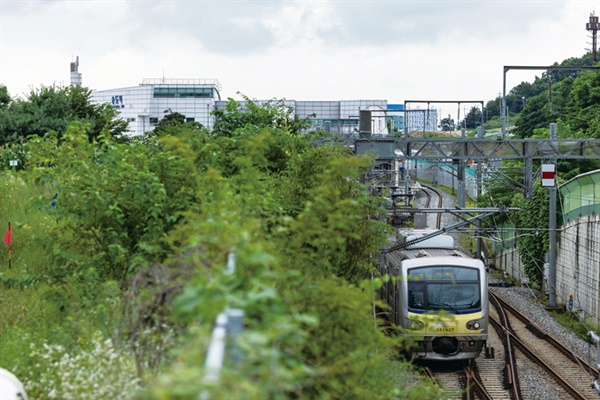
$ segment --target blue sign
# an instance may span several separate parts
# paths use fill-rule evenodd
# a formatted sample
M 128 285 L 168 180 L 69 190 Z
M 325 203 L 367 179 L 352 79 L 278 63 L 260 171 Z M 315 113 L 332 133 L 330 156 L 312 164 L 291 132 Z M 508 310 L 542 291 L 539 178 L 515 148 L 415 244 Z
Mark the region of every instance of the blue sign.
M 112 96 L 112 104 L 116 109 L 120 109 L 125 108 L 125 106 L 123 102 L 123 96 L 121 95 L 115 95 L 117 96 Z

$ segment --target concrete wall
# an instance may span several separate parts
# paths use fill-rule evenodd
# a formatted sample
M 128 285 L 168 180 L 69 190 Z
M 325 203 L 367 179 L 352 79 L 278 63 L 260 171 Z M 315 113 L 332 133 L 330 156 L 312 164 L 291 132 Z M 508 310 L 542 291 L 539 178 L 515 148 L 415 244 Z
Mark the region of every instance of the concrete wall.
M 582 310 L 586 318 L 590 318 L 600 322 L 600 294 L 600 215 L 595 215 L 581 217 L 566 224 L 558 236 L 560 241 L 557 250 L 557 302 L 568 304 L 569 296 L 573 294 L 573 311 Z
M 416 162 L 417 170 L 417 179 L 433 183 L 435 182 L 440 185 L 455 188 L 455 193 L 458 193 L 459 187 L 459 183 L 455 177 L 454 179 L 452 173 L 456 173 L 451 164 L 433 164 L 422 161 Z M 477 197 L 477 190 L 475 172 L 470 168 L 466 168 L 465 173 L 465 183 L 464 181 L 466 195 L 474 199 Z M 411 161 L 408 169 L 414 171 L 415 165 L 415 161 Z
M 495 262 L 496 268 L 505 271 L 513 278 L 519 282 L 523 282 L 526 277 L 518 250 L 517 251 L 517 247 L 506 249 L 500 252 L 495 255 Z
M 569 222 L 556 234 L 558 238 L 556 276 L 557 287 L 556 291 L 557 303 L 562 304 L 568 304 L 569 298 L 573 295 L 573 310 L 586 318 L 600 323 L 600 215 L 589 215 Z M 521 282 L 526 277 L 516 248 L 502 250 L 495 255 L 496 268 L 504 270 L 513 278 Z

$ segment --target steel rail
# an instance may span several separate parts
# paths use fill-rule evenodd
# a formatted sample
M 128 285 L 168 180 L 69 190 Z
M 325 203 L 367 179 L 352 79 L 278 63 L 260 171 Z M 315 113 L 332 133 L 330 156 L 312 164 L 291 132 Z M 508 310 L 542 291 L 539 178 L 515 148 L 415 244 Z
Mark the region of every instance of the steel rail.
M 475 366 L 474 360 L 469 360 L 469 363 L 465 366 L 464 371 L 467 380 L 466 385 L 466 399 L 469 400 L 473 399 L 477 397 L 483 400 L 493 400 L 493 398 L 487 390 L 485 386 L 481 380 L 478 374 L 477 370 Z
M 443 205 L 443 197 L 440 190 L 428 185 L 421 184 L 421 186 L 426 189 L 424 191 L 428 197 L 425 208 L 429 208 L 431 204 L 431 195 L 430 191 L 434 193 L 438 196 L 438 203 L 437 207 L 438 210 L 442 209 Z M 436 219 L 436 229 L 441 229 L 442 212 L 438 212 Z
M 508 322 L 506 328 L 507 335 L 511 337 L 511 342 L 531 360 L 538 365 L 543 368 L 545 372 L 549 374 L 553 379 L 575 399 L 582 400 L 586 400 L 588 397 L 580 393 L 578 389 L 574 387 L 564 378 L 535 353 L 531 350 L 529 346 L 523 342 L 521 340 L 512 330 Z M 504 307 L 523 322 L 530 325 L 540 332 L 544 332 L 531 323 L 526 317 L 522 316 L 519 312 L 497 296 L 490 293 L 491 297 L 490 298 L 494 297 L 501 306 Z M 556 349 L 562 352 L 561 348 L 565 348 L 556 341 L 548 340 L 551 345 L 554 345 L 554 342 L 560 346 Z M 492 317 L 490 315 L 490 323 L 502 325 Z M 574 356 L 577 361 L 585 362 L 568 350 L 569 355 Z M 550 338 L 547 334 L 544 339 Z
M 583 370 L 591 375 L 594 379 L 598 379 L 600 373 L 596 369 L 585 360 L 575 354 L 556 339 L 544 332 L 544 330 L 535 324 L 513 307 L 501 298 L 494 295 L 502 305 L 502 306 L 508 310 L 523 322 L 529 325 L 534 330 L 544 335 L 544 339 L 550 343 L 554 347 L 565 355 L 573 357 L 576 362 L 580 365 Z
M 511 390 L 513 400 L 517 400 L 522 398 L 520 384 L 518 377 L 517 365 L 510 333 L 511 330 L 508 318 L 497 296 L 488 291 L 488 297 L 493 304 L 502 322 L 498 322 L 489 315 L 489 320 L 497 331 L 504 345 L 505 349 L 506 375 L 508 380 L 508 384 Z

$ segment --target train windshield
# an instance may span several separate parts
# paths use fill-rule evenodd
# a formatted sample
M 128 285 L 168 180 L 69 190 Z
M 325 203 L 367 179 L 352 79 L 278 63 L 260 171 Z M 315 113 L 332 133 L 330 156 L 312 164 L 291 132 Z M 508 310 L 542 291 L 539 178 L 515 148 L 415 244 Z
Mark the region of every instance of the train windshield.
M 408 270 L 408 300 L 409 308 L 418 311 L 445 310 L 452 313 L 459 313 L 470 312 L 481 307 L 480 278 L 478 269 L 456 266 L 445 266 L 441 265 L 416 268 Z

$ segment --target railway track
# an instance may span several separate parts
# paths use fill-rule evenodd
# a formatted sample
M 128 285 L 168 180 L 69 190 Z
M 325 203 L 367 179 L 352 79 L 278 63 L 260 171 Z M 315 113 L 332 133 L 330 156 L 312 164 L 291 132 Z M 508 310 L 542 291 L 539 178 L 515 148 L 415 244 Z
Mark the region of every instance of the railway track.
M 521 400 L 520 392 L 515 395 L 507 378 L 506 371 L 504 343 L 500 335 L 493 330 L 489 333 L 488 342 L 488 348 L 476 360 L 430 364 L 424 368 L 424 372 L 432 381 L 445 389 L 448 399 L 481 400 Z
M 427 364 L 423 372 L 437 384 L 444 388 L 449 399 L 482 400 L 519 400 L 523 398 L 516 375 L 517 367 L 517 360 L 511 348 L 510 343 L 503 338 L 501 332 L 491 329 L 488 336 L 488 348 L 475 360 L 468 363 L 462 362 L 451 362 L 445 363 Z
M 490 310 L 490 322 L 506 336 L 515 348 L 543 370 L 548 379 L 556 383 L 565 393 L 560 397 L 578 399 L 593 399 L 599 397 L 591 385 L 592 380 L 597 377 L 598 372 L 584 360 L 577 356 L 530 321 L 516 310 L 490 291 L 490 302 L 496 309 L 495 313 Z
M 431 186 L 421 184 L 421 185 L 426 196 L 426 201 L 425 208 L 443 208 L 443 197 L 439 189 L 437 189 Z M 435 228 L 440 230 L 441 228 L 442 213 L 436 213 Z M 435 198 L 437 198 L 437 204 L 435 204 Z
M 424 373 L 436 384 L 444 388 L 445 392 L 449 399 L 482 400 L 489 400 L 510 399 L 510 397 L 503 392 L 500 396 L 498 390 L 494 390 L 494 385 L 488 381 L 489 377 L 486 372 L 482 373 L 478 364 L 473 361 L 466 362 L 444 363 L 434 365 L 424 368 Z M 494 374 L 496 378 L 501 377 L 501 369 L 497 369 Z M 501 381 L 498 379 L 492 379 L 492 381 Z
M 433 366 L 425 370 L 435 383 L 440 385 L 445 389 L 449 399 L 482 400 L 521 400 L 520 393 L 515 397 L 512 391 L 512 387 L 507 381 L 505 364 L 503 342 L 499 334 L 493 331 L 489 335 L 488 343 L 491 349 L 483 353 L 474 361 L 467 363 L 452 363 Z
M 488 400 L 518 400 L 522 398 L 520 392 L 515 390 L 514 377 L 511 371 L 517 370 L 514 366 L 515 359 L 511 356 L 510 345 L 508 348 L 500 333 L 492 329 L 488 330 L 488 349 L 477 358 L 473 368 L 477 379 L 481 384 L 482 388 L 478 386 L 475 380 L 472 386 L 475 396 L 469 398 L 476 398 Z
M 489 329 L 488 350 L 480 355 L 475 361 L 467 364 L 450 363 L 432 366 L 426 369 L 426 373 L 446 390 L 449 399 L 516 400 L 529 398 L 527 388 L 521 387 L 518 375 L 519 369 L 532 368 L 531 363 L 544 374 L 549 385 L 553 386 L 558 397 L 566 399 L 594 399 L 599 397 L 591 385 L 592 380 L 596 379 L 598 372 L 584 360 L 576 356 L 561 344 L 532 323 L 500 298 L 490 292 L 490 322 L 496 329 Z
M 496 299 L 489 295 L 491 304 L 495 305 L 489 309 L 490 321 L 490 325 L 495 328 L 489 330 L 489 345 L 498 350 L 497 351 L 495 360 L 499 363 L 496 367 L 501 369 L 502 373 L 502 390 L 496 398 L 503 398 L 517 400 L 523 398 L 520 382 L 518 378 L 518 367 L 516 355 L 512 341 L 512 337 L 507 329 L 502 328 L 508 325 L 508 317 L 501 306 L 497 307 Z M 493 323 L 494 320 L 500 322 L 497 324 Z
M 461 399 L 466 392 L 467 382 L 466 367 L 463 362 L 451 362 L 449 363 L 430 364 L 423 369 L 425 375 L 431 379 L 436 384 L 443 388 L 449 399 Z

